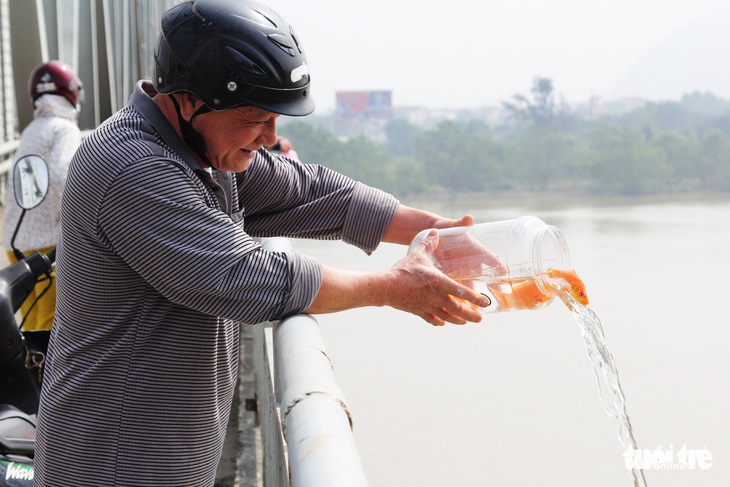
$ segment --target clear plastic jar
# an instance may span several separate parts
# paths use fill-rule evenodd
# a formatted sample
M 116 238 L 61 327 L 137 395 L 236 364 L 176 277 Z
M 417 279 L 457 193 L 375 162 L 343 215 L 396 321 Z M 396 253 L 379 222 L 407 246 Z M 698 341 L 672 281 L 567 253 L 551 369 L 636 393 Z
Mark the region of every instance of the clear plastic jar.
M 548 305 L 559 293 L 560 287 L 555 284 L 555 276 L 561 277 L 566 273 L 554 271 L 571 269 L 569 253 L 566 241 L 558 229 L 533 216 L 524 216 L 516 219 L 485 223 L 439 230 L 439 244 L 433 255 L 433 262 L 436 267 L 454 279 L 487 296 L 492 301 L 489 306 L 480 310 L 485 313 L 524 309 L 540 309 Z M 408 253 L 415 251 L 431 230 L 423 230 L 412 240 Z M 560 284 L 568 284 L 564 279 Z

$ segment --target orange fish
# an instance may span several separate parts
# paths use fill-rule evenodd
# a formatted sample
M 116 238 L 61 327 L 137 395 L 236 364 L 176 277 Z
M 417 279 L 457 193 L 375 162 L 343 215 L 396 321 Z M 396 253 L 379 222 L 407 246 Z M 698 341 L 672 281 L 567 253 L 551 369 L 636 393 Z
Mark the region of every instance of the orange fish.
M 577 274 L 575 270 L 562 270 L 549 268 L 546 273 L 550 279 L 549 280 L 550 285 L 563 290 L 567 287 L 570 294 L 578 303 L 585 306 L 589 304 L 589 302 L 584 284 Z
M 504 283 L 490 284 L 489 286 L 495 296 L 498 300 L 502 310 L 519 309 L 533 309 L 538 308 L 552 299 L 553 296 L 547 296 L 540 290 L 534 277 L 529 279 L 515 282 L 507 281 L 508 287 L 505 293 Z
M 491 290 L 500 303 L 502 309 L 538 309 L 548 302 L 557 294 L 569 293 L 575 301 L 583 305 L 588 305 L 588 300 L 584 284 L 574 270 L 569 271 L 549 268 L 546 272 L 546 284 L 555 290 L 555 293 L 545 294 L 538 285 L 536 279 L 530 278 L 523 281 L 514 283 L 510 282 L 510 292 L 502 292 L 500 284 L 490 285 Z

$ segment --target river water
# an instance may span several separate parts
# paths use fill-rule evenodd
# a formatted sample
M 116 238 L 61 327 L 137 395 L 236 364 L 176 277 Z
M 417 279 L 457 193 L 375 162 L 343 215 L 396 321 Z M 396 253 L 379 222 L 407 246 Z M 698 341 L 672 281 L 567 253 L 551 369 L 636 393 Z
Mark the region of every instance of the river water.
M 574 486 L 609 487 L 634 485 L 614 420 L 609 418 L 600 400 L 595 374 L 575 318 L 558 300 L 544 310 L 490 314 L 479 324 L 434 328 L 415 317 L 387 308 L 369 308 L 318 316 L 338 382 L 353 413 L 355 438 L 371 487 L 518 486 Z M 532 196 L 523 198 L 482 197 L 403 202 L 453 217 L 471 212 L 479 223 L 532 214 L 561 229 L 570 247 L 572 264 L 586 285 L 591 307 L 600 320 L 620 378 L 638 449 L 656 465 L 644 470 L 648 486 L 679 487 L 730 486 L 730 282 L 730 196 L 613 199 Z M 383 269 L 405 255 L 405 247 L 384 244 L 370 257 L 340 242 L 296 241 L 294 248 L 334 266 Z

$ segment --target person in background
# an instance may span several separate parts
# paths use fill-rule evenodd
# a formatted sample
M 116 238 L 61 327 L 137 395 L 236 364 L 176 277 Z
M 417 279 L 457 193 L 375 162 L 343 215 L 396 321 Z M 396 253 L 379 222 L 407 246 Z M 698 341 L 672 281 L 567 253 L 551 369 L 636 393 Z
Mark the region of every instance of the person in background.
M 49 170 L 49 192 L 39 206 L 27 212 L 13 244 L 26 255 L 36 251 L 46 253 L 56 247 L 60 228 L 61 197 L 64 189 L 69 164 L 82 139 L 77 120 L 83 98 L 82 82 L 69 65 L 57 60 L 41 63 L 29 76 L 28 90 L 34 108 L 33 119 L 21 134 L 19 145 L 14 156 L 14 161 L 31 154 L 39 156 L 46 162 Z M 27 331 L 48 330 L 52 327 L 56 302 L 56 285 L 53 281 L 40 281 L 21 307 L 23 319 L 23 329 Z M 13 170 L 8 172 L 4 212 L 3 244 L 11 263 L 17 260 L 11 248 L 11 241 L 22 211 L 13 197 Z
M 297 152 L 293 149 L 293 145 L 290 140 L 282 136 L 277 136 L 277 140 L 275 144 L 269 147 L 268 149 L 274 151 L 278 151 L 283 157 L 287 157 L 295 160 L 296 161 L 300 160 Z
M 339 269 L 295 252 L 267 252 L 255 238 L 275 236 L 342 240 L 370 254 L 381 241 L 407 245 L 420 230 L 473 224 L 472 216 L 453 219 L 402 205 L 392 196 L 320 165 L 300 163 L 265 150 L 275 143 L 278 116 L 305 116 L 314 110 L 306 58 L 292 27 L 268 6 L 245 0 L 196 0 L 179 3 L 164 14 L 156 50 L 154 82 L 139 81 L 127 105 L 86 137 L 71 163 L 62 209 L 61 237 L 58 248 L 58 305 L 47 357 L 38 418 L 34 482 L 38 487 L 75 485 L 112 486 L 130 485 L 213 486 L 238 377 L 240 324 L 253 324 L 303 313 L 327 313 L 365 306 L 389 306 L 421 317 L 430 324 L 479 322 L 482 316 L 475 307 L 489 305 L 487 299 L 438 271 L 430 261 L 439 237 L 434 230 L 418 250 L 386 269 L 375 271 Z

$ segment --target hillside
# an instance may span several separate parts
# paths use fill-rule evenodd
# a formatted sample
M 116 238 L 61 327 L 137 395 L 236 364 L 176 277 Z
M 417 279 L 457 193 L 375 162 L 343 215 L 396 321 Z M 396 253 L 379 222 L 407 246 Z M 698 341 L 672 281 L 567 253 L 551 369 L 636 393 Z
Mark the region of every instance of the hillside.
M 722 98 L 730 99 L 730 21 L 730 10 L 722 10 L 713 15 L 703 18 L 661 43 L 641 60 L 634 65 L 616 85 L 607 98 L 613 99 L 637 97 L 653 100 L 676 100 L 685 94 L 697 91 L 709 91 Z

